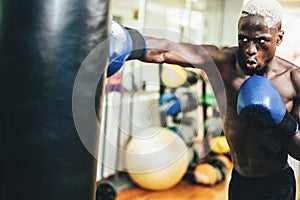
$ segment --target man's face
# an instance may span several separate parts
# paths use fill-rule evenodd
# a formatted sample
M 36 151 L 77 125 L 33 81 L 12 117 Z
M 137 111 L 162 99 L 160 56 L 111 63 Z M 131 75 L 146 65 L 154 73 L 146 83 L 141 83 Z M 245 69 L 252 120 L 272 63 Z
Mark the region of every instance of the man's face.
M 279 33 L 277 25 L 272 22 L 270 18 L 256 15 L 252 15 L 254 16 L 249 16 L 243 17 L 239 20 L 238 29 L 238 35 L 239 51 L 241 58 L 241 65 L 246 67 L 246 69 L 252 72 L 257 72 L 261 71 L 264 67 L 268 65 L 273 58 L 274 58 L 276 49 L 276 45 L 280 43 L 282 38 Z

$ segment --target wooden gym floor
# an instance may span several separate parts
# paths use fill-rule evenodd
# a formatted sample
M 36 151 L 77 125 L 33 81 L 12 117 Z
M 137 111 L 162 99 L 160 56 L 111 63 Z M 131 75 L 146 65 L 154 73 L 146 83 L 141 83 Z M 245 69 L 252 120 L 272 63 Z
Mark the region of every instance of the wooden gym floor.
M 167 190 L 161 191 L 151 191 L 137 187 L 133 187 L 124 191 L 120 192 L 115 200 L 199 200 L 226 200 L 227 198 L 228 187 L 230 176 L 232 174 L 227 174 L 226 180 L 214 186 L 210 187 L 206 187 L 194 185 L 190 184 L 183 180 L 172 188 Z M 298 191 L 300 191 L 300 183 L 298 186 Z M 298 177 L 298 182 L 300 181 Z M 300 200 L 300 198 L 297 199 Z
M 198 199 L 205 200 L 226 200 L 227 196 L 227 190 L 228 184 L 227 182 L 223 182 L 215 186 L 211 187 L 204 187 L 200 186 L 192 185 L 184 181 L 182 181 L 174 187 L 168 190 L 162 191 L 150 191 L 143 189 L 137 187 L 131 188 L 122 192 L 117 196 L 116 200 L 194 200 Z
M 141 187 L 133 187 L 124 191 L 120 192 L 115 200 L 192 200 L 196 199 L 207 200 L 226 200 L 227 197 L 228 185 L 230 177 L 230 174 L 227 174 L 226 180 L 216 185 L 211 187 L 207 187 L 195 185 L 193 185 L 183 180 L 175 186 L 170 189 L 161 191 L 152 191 L 140 188 Z

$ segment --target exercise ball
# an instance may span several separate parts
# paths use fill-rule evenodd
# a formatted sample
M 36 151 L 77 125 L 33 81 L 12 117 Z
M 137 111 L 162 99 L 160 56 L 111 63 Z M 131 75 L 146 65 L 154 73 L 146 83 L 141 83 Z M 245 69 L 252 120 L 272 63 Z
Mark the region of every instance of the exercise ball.
M 218 176 L 217 178 L 218 174 L 217 169 L 212 165 L 208 163 L 204 163 L 197 165 L 194 170 L 195 181 L 199 184 L 204 185 L 213 185 L 217 182 Z
M 128 171 L 129 175 L 135 183 L 144 188 L 154 190 L 162 190 L 170 188 L 177 184 L 185 174 L 189 164 L 188 149 L 183 140 L 170 130 L 162 127 L 149 127 L 151 128 L 146 128 L 140 132 L 128 142 L 125 154 L 125 166 Z
M 203 104 L 207 106 L 214 107 L 214 108 L 218 106 L 217 103 L 215 96 L 213 92 L 208 92 L 210 93 L 206 93 L 203 97 Z
M 164 65 L 161 74 L 161 79 L 163 83 L 166 87 L 172 88 L 176 88 L 181 86 L 186 82 L 187 78 L 187 73 L 184 68 L 177 65 L 166 65 L 165 67 Z
M 230 148 L 228 144 L 227 139 L 226 140 L 225 136 L 217 136 L 219 137 L 215 137 L 211 139 L 209 143 L 211 150 L 215 153 L 221 154 L 228 153 L 230 152 Z

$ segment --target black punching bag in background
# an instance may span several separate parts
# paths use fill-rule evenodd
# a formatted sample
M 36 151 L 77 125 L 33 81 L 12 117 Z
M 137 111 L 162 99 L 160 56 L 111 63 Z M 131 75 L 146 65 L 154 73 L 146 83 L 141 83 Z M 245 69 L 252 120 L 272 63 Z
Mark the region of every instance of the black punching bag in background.
M 5 200 L 91 200 L 95 198 L 97 161 L 81 141 L 73 119 L 72 102 L 73 85 L 79 69 L 83 61 L 96 46 L 108 38 L 109 21 L 108 16 L 109 0 L 0 0 L 0 45 L 1 49 L 0 64 L 0 125 L 1 175 L 0 180 L 1 184 L 0 199 Z M 98 115 L 101 115 L 101 108 L 104 77 L 98 76 L 99 81 L 97 85 L 94 107 Z M 108 47 L 107 43 L 107 53 L 99 54 L 99 59 L 89 63 L 91 68 L 104 71 L 107 65 Z M 90 147 L 92 151 L 97 152 L 99 133 L 96 127 L 95 132 L 89 135 L 89 139 L 94 142 Z M 93 126 L 99 127 L 97 123 Z

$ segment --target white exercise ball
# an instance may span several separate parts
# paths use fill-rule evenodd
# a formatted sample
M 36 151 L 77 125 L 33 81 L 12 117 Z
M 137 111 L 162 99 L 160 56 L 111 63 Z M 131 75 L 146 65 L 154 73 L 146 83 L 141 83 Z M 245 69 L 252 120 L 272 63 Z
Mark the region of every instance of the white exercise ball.
M 189 164 L 188 149 L 183 140 L 169 129 L 160 127 L 151 127 L 144 129 L 133 137 L 128 143 L 125 154 L 125 166 L 128 171 L 129 175 L 135 183 L 144 188 L 154 190 L 162 190 L 170 188 L 177 184 L 185 174 Z

